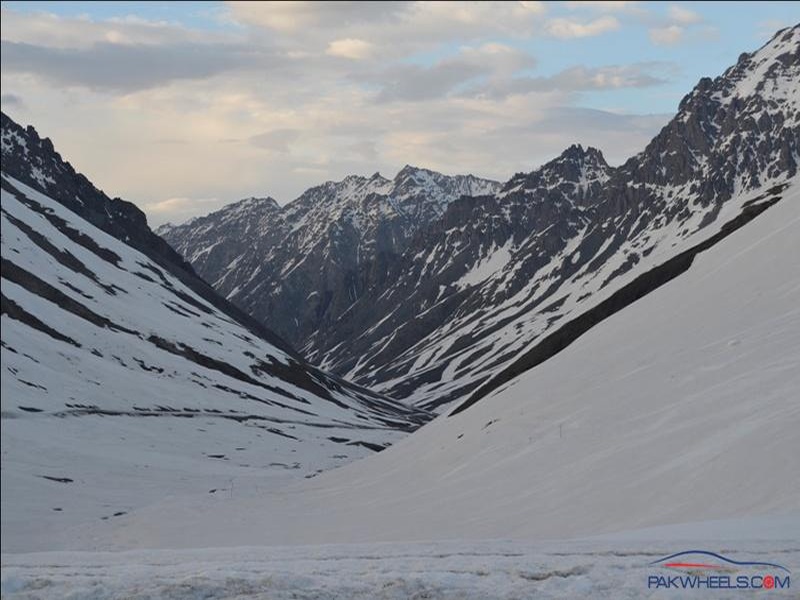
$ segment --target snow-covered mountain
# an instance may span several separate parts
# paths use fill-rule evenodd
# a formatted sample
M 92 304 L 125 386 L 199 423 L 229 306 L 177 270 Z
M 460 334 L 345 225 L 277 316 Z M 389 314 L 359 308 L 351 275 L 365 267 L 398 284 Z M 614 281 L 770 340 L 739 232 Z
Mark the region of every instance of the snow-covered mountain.
M 274 335 L 248 321 L 193 274 L 164 242 L 150 232 L 142 215 L 133 205 L 109 198 L 72 170 L 32 128 L 23 129 L 3 114 L 2 151 L 2 542 L 24 547 L 30 528 L 61 529 L 80 520 L 108 518 L 179 490 L 232 492 L 232 482 L 261 481 L 260 486 L 281 478 L 309 476 L 385 447 L 428 420 L 424 413 L 355 386 L 308 365 Z
M 795 546 L 800 527 L 799 410 L 800 367 L 800 176 L 781 193 L 752 192 L 744 201 L 761 211 L 757 217 L 697 253 L 689 270 L 592 328 L 562 352 L 502 386 L 458 414 L 438 418 L 385 451 L 273 493 L 245 496 L 223 504 L 198 495 L 163 503 L 108 523 L 99 522 L 64 543 L 83 548 L 86 540 L 103 539 L 106 548 L 252 546 L 267 538 L 275 545 L 332 543 L 459 540 L 456 554 L 471 554 L 477 540 L 548 540 L 544 546 L 552 561 L 560 540 L 658 527 L 635 538 L 649 541 L 636 551 L 668 554 L 685 548 L 740 549 L 742 545 L 718 540 L 736 539 L 736 528 L 752 519 L 779 519 L 786 542 L 763 548 L 768 553 Z M 595 540 L 584 571 L 607 564 L 609 543 Z M 643 567 L 654 558 L 641 554 L 631 575 L 643 586 Z M 383 543 L 360 553 L 377 559 L 397 546 Z M 500 567 L 487 556 L 475 581 Z M 775 533 L 753 530 L 746 539 L 763 539 Z M 595 585 L 606 585 L 609 576 L 602 574 Z M 641 597 L 641 586 L 625 597 Z M 502 545 L 496 553 L 518 551 Z M 681 523 L 682 534 L 668 533 Z M 308 549 L 296 549 L 299 555 L 309 557 Z M 573 595 L 585 597 L 588 586 Z M 563 597 L 557 586 L 552 597 Z
M 523 352 L 659 265 L 717 233 L 738 214 L 750 190 L 779 188 L 798 172 L 800 128 L 798 85 L 800 78 L 800 30 L 797 26 L 780 31 L 759 51 L 742 55 L 737 63 L 716 79 L 704 78 L 681 102 L 677 114 L 643 151 L 615 169 L 607 164 L 599 150 L 576 145 L 532 173 L 519 173 L 497 190 L 486 190 L 491 184 L 463 185 L 443 203 L 437 186 L 415 184 L 415 211 L 424 216 L 407 229 L 394 207 L 410 205 L 397 191 L 411 173 L 416 184 L 435 176 L 406 167 L 392 183 L 382 178 L 351 178 L 314 188 L 282 210 L 271 200 L 248 200 L 178 228 L 162 230 L 166 238 L 219 290 L 260 321 L 277 315 L 291 339 L 312 362 L 366 386 L 432 409 L 463 399 L 511 365 Z M 649 276 L 664 281 L 663 269 Z
M 432 409 L 462 399 L 511 365 L 524 352 L 541 341 L 554 352 L 553 335 L 575 336 L 565 325 L 630 284 L 640 291 L 617 297 L 616 310 L 675 274 L 654 268 L 711 237 L 739 215 L 752 190 L 778 191 L 797 174 L 800 150 L 800 25 L 783 30 L 756 53 L 742 55 L 737 63 L 716 79 L 703 79 L 681 102 L 678 113 L 642 152 L 615 169 L 608 166 L 598 150 L 574 146 L 532 173 L 516 175 L 495 195 L 462 198 L 450 204 L 440 219 L 419 231 L 399 260 L 365 266 L 367 292 L 333 323 L 322 323 L 301 347 L 311 361 L 369 387 Z
M 223 295 L 258 320 L 268 324 L 292 343 L 301 343 L 320 326 L 333 322 L 364 294 L 372 271 L 391 261 L 404 250 L 413 234 L 425 224 L 440 217 L 448 205 L 460 197 L 492 193 L 500 188 L 499 183 L 468 175 L 447 176 L 430 170 L 406 166 L 391 181 L 376 173 L 372 177 L 350 176 L 338 182 L 328 182 L 310 189 L 282 209 L 273 198 L 249 198 L 178 226 L 166 225 L 156 231 L 193 264 L 195 269 Z

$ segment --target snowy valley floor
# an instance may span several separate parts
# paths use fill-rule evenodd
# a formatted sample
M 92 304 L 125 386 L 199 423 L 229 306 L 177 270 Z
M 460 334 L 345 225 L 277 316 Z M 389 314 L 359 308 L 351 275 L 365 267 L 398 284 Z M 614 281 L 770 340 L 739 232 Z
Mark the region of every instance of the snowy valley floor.
M 225 493 L 175 491 L 156 502 L 111 519 L 96 518 L 61 530 L 22 518 L 3 528 L 4 550 L 62 549 L 60 552 L 2 554 L 2 599 L 392 599 L 470 599 L 799 598 L 798 588 L 764 590 L 650 589 L 649 576 L 675 574 L 675 570 L 648 564 L 666 555 L 689 550 L 707 550 L 736 560 L 783 564 L 789 577 L 800 574 L 800 436 L 800 410 L 795 399 L 800 385 L 800 264 L 796 260 L 800 226 L 800 187 L 794 186 L 785 199 L 720 244 L 701 254 L 688 272 L 590 330 L 566 350 L 455 417 L 441 417 L 381 453 L 302 481 L 266 489 L 241 480 Z M 702 573 L 738 576 L 745 571 L 729 565 Z M 17 506 L 39 501 L 37 494 L 28 494 Z M 83 496 L 76 494 L 66 508 L 79 506 Z M 13 545 L 15 531 L 27 539 Z
M 226 599 L 461 599 L 598 598 L 602 599 L 669 598 L 723 598 L 742 597 L 797 598 L 796 585 L 785 590 L 669 590 L 648 588 L 648 577 L 669 571 L 648 564 L 668 554 L 702 547 L 740 561 L 773 562 L 788 566 L 795 574 L 800 563 L 800 515 L 655 528 L 611 537 L 572 541 L 531 543 L 506 541 L 331 545 L 110 552 L 56 552 L 2 556 L 2 597 L 10 599 L 163 599 L 167 600 Z

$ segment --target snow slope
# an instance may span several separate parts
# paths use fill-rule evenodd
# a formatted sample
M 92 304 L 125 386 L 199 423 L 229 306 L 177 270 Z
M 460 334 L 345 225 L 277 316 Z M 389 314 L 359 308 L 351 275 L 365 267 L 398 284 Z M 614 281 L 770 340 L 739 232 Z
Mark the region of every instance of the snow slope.
M 384 452 L 282 490 L 223 500 L 196 495 L 177 498 L 74 533 L 64 546 L 90 548 L 182 547 L 472 538 L 568 538 L 692 521 L 747 518 L 765 515 L 788 515 L 796 533 L 800 516 L 800 404 L 800 262 L 800 188 L 796 180 L 778 203 L 697 257 L 687 272 L 594 327 L 563 351 L 455 416 L 442 416 Z
M 207 301 L 151 258 L 95 227 L 57 201 L 3 173 L 2 186 L 2 543 L 4 549 L 48 548 L 52 536 L 80 522 L 113 518 L 177 492 L 232 495 L 248 485 L 267 487 L 287 478 L 302 478 L 372 452 L 405 435 L 426 419 L 424 414 L 330 376 L 278 348 Z

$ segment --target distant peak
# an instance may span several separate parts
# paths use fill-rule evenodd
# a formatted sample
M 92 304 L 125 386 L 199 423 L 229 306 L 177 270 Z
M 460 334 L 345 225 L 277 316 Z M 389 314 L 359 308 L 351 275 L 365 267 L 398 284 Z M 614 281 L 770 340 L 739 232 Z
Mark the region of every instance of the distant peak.
M 563 151 L 561 155 L 555 160 L 560 162 L 566 160 L 574 162 L 587 163 L 599 166 L 607 166 L 607 163 L 602 153 L 599 149 L 589 146 L 585 148 L 580 144 L 573 144 Z
M 428 169 L 417 167 L 412 165 L 406 164 L 397 174 L 396 179 L 411 175 L 424 172 L 427 173 L 433 172 Z
M 516 173 L 503 187 L 500 193 L 507 193 L 521 189 L 534 190 L 541 188 L 549 188 L 564 183 L 573 183 L 585 187 L 588 181 L 598 181 L 606 179 L 611 168 L 606 161 L 600 149 L 588 146 L 584 148 L 581 144 L 573 144 L 567 148 L 557 157 L 551 160 L 540 167 L 528 173 Z
M 280 208 L 280 206 L 276 200 L 270 196 L 264 197 L 260 197 L 250 196 L 228 206 L 229 208 L 236 209 L 248 208 L 255 207 L 271 209 L 272 208 Z

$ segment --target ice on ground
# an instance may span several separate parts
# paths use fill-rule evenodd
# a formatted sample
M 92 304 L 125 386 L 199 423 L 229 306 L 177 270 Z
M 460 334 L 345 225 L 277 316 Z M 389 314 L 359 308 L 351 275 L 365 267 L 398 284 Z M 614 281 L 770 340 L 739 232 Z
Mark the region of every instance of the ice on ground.
M 378 544 L 219 548 L 184 550 L 131 551 L 115 553 L 57 552 L 22 555 L 4 555 L 0 592 L 10 600 L 56 599 L 145 599 L 182 600 L 234 598 L 272 600 L 305 599 L 377 600 L 438 599 L 459 600 L 581 598 L 617 600 L 648 598 L 658 599 L 696 597 L 722 599 L 731 597 L 731 590 L 660 590 L 648 587 L 648 576 L 676 573 L 650 565 L 656 559 L 691 548 L 706 548 L 736 560 L 774 562 L 794 568 L 800 563 L 800 550 L 796 542 L 800 529 L 800 514 L 793 517 L 755 519 L 684 525 L 654 532 L 645 530 L 604 540 L 592 539 L 563 542 L 466 541 Z M 796 589 L 769 590 L 769 598 L 796 598 Z M 742 568 L 734 574 L 764 573 Z

